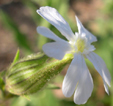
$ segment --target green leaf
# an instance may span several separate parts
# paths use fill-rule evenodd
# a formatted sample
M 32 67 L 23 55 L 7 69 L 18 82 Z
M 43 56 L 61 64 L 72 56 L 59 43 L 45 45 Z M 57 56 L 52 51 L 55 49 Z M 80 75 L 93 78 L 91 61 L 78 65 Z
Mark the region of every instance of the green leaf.
M 19 49 L 18 49 L 14 58 L 12 65 L 16 63 L 19 59 L 20 53 Z

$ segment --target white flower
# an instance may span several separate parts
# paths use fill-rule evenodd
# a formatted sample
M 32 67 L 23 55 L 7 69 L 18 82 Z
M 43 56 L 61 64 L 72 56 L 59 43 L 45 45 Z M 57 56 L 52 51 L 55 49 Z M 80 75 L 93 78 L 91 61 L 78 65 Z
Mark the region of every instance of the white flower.
M 93 64 L 96 69 L 101 76 L 102 78 L 104 83 L 105 91 L 109 94 L 108 88 L 108 84 L 110 87 L 110 84 L 111 78 L 108 70 L 103 60 L 98 55 L 93 52 L 95 49 L 93 45 L 91 45 L 91 43 L 97 41 L 96 37 L 93 35 L 87 30 L 86 30 L 77 17 L 76 18 L 78 29 L 79 32 L 74 34 L 71 29 L 69 25 L 58 12 L 57 10 L 51 7 L 45 6 L 47 7 L 42 7 L 36 12 L 49 22 L 60 31 L 62 35 L 66 37 L 68 41 L 66 41 L 62 39 L 57 36 L 52 32 L 48 29 L 44 27 L 37 27 L 37 32 L 48 38 L 49 38 L 55 41 L 55 42 L 45 44 L 43 47 L 43 51 L 46 52 L 44 53 L 50 57 L 53 57 L 60 60 L 63 59 L 64 55 L 67 53 L 71 53 L 75 56 L 74 57 L 67 71 L 67 73 L 64 79 L 62 89 L 63 93 L 66 97 L 70 97 L 74 93 L 74 102 L 77 104 L 82 104 L 86 103 L 88 99 L 91 95 L 93 88 L 93 81 L 85 62 L 84 57 L 88 58 Z M 75 89 L 76 87 L 76 91 Z

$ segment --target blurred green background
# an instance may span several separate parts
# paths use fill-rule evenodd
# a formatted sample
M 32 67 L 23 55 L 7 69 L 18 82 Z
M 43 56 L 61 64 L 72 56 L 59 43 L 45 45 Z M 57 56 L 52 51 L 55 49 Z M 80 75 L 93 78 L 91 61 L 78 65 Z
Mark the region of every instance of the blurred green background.
M 34 53 L 41 51 L 42 45 L 49 41 L 51 41 L 50 40 L 38 34 L 37 35 L 36 28 L 38 26 L 44 26 L 50 29 L 55 33 L 62 38 L 63 38 L 57 29 L 56 29 L 50 24 L 36 13 L 36 10 L 41 6 L 50 6 L 56 8 L 59 12 L 69 24 L 73 31 L 73 32 L 77 31 L 77 27 L 75 17 L 75 13 L 86 28 L 97 37 L 98 41 L 94 43 L 92 44 L 94 44 L 96 48 L 95 52 L 100 56 L 102 57 L 106 64 L 110 72 L 112 79 L 110 91 L 110 95 L 108 96 L 105 92 L 103 85 L 102 79 L 93 66 L 87 59 L 86 61 L 89 69 L 93 78 L 94 82 L 94 89 L 91 96 L 87 102 L 84 106 L 113 106 L 113 51 L 113 0 L 0 0 L 0 71 L 1 71 L 7 68 L 11 63 L 12 62 L 16 52 L 19 47 L 21 53 L 21 57 Z M 8 100 L 4 101 L 0 101 L 0 106 L 77 106 L 73 101 L 73 97 L 69 98 L 65 98 L 62 93 L 61 89 L 52 90 L 47 88 L 45 88 L 39 92 L 38 93 L 31 96 L 30 95 L 31 100 L 30 101 L 26 99 L 23 97 L 18 97 L 18 96 Z M 68 66 L 57 76 L 52 80 L 49 82 L 59 87 L 63 86 L 62 85 L 63 78 L 66 73 Z

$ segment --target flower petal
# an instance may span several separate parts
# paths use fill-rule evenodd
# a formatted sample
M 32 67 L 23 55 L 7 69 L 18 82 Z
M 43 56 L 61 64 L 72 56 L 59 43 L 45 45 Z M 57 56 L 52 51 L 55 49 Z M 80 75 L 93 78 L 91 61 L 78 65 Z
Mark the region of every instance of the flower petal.
M 62 34 L 63 35 L 69 40 L 73 39 L 74 35 L 69 25 L 58 12 L 56 9 L 51 7 L 46 6 L 44 7 L 40 7 L 39 11 L 38 9 L 37 12 L 39 15 L 40 15 L 54 26 L 59 30 Z
M 45 27 L 37 27 L 37 32 L 42 35 L 48 38 L 55 40 L 55 41 L 59 41 L 64 40 L 60 38 L 52 32 L 52 31 Z
M 109 92 L 108 87 L 105 81 L 104 82 L 104 86 L 105 90 L 109 96 Z
M 64 55 L 72 50 L 72 48 L 71 48 L 69 43 L 65 41 L 66 42 L 59 42 L 45 43 L 47 44 L 43 45 L 43 48 L 42 48 L 46 55 L 50 56 L 48 57 L 53 57 L 59 60 L 63 59 Z
M 87 55 L 86 56 L 93 64 L 94 66 L 101 76 L 103 80 L 105 89 L 108 94 L 108 91 L 106 85 L 107 84 L 110 86 L 111 77 L 109 72 L 107 68 L 105 63 L 104 62 L 101 57 L 100 57 L 96 54 L 93 52 L 92 52 Z
M 64 93 L 65 97 L 69 97 L 72 96 L 73 92 L 74 94 L 75 88 L 79 80 L 82 73 L 83 67 L 82 66 L 83 56 L 82 58 L 81 54 L 77 53 L 74 55 L 74 58 L 71 63 L 68 69 L 65 77 L 64 78 L 62 87 L 63 95 Z
M 89 45 L 84 49 L 83 54 L 88 54 L 96 49 L 95 48 L 93 45 Z
M 88 99 L 91 95 L 93 88 L 93 81 L 91 76 L 87 67 L 84 59 L 83 58 L 81 65 L 82 63 L 82 69 L 83 67 L 82 74 L 82 75 L 80 79 L 76 90 L 74 96 L 74 102 L 77 104 L 85 104 L 86 103 Z
M 76 15 L 76 19 L 79 33 L 80 34 L 85 33 L 82 35 L 86 34 L 85 35 L 90 43 L 97 41 L 96 37 L 87 30 L 86 30 L 80 21 L 77 17 Z

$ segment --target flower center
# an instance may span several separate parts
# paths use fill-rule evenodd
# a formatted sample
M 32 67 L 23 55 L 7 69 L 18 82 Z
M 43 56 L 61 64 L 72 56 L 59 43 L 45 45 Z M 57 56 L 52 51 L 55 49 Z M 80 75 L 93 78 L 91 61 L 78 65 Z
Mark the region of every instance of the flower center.
M 84 50 L 86 46 L 85 42 L 86 44 L 85 39 L 78 38 L 75 42 L 70 41 L 69 43 L 71 44 L 72 50 L 73 53 L 78 52 L 82 52 L 80 53 L 84 52 Z
M 75 44 L 77 48 L 77 52 L 80 52 L 78 51 L 83 52 L 84 51 L 85 45 L 85 41 L 82 39 L 77 39 L 76 44 Z

